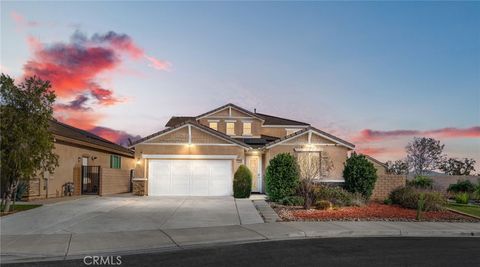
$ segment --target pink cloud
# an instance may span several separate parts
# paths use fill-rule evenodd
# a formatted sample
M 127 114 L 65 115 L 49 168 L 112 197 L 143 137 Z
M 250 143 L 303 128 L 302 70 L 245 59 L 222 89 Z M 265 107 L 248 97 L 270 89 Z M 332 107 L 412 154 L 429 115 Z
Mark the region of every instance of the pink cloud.
M 22 15 L 14 11 L 12 11 L 10 15 L 14 22 L 20 27 L 32 27 L 39 26 L 39 23 L 35 21 L 28 20 Z
M 441 138 L 476 138 L 480 137 L 480 126 L 474 126 L 476 127 L 464 128 L 455 128 L 451 127 L 424 131 L 414 130 L 404 130 L 382 131 L 368 129 L 364 129 L 354 136 L 352 140 L 357 143 L 367 143 L 409 136 L 427 136 Z
M 128 133 L 124 131 L 115 130 L 110 128 L 98 126 L 96 127 L 89 130 L 89 131 L 106 139 L 112 142 L 126 146 L 130 145 L 129 144 L 129 140 L 134 141 L 141 138 L 139 135 L 133 135 Z
M 160 70 L 165 71 L 170 69 L 171 65 L 172 64 L 167 61 L 159 60 L 153 57 L 147 56 L 149 55 L 144 55 L 145 58 L 150 62 L 150 66 L 158 70 Z
M 118 98 L 113 95 L 113 91 L 111 90 L 105 89 L 95 84 L 92 84 L 90 88 L 90 92 L 93 97 L 96 98 L 101 105 L 108 106 L 114 105 L 122 101 Z

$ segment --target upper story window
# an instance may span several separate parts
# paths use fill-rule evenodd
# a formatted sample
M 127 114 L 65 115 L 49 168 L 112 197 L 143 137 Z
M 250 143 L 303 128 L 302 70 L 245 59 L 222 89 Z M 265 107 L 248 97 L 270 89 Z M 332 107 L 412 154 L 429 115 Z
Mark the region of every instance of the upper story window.
M 110 168 L 116 169 L 120 169 L 121 167 L 121 156 L 115 155 L 111 155 L 110 158 Z
M 226 125 L 226 134 L 229 135 L 235 135 L 235 123 L 233 122 L 227 122 Z
M 218 123 L 216 122 L 209 122 L 209 126 L 211 129 L 218 130 Z
M 243 135 L 252 135 L 252 123 L 250 122 L 244 122 L 243 125 Z

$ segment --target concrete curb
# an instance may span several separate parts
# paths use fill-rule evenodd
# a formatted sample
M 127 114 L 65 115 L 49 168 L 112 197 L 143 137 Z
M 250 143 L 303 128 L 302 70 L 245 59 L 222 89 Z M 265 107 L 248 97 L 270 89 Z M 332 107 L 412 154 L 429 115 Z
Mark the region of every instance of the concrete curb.
M 466 213 L 450 208 L 447 207 L 446 209 L 450 211 L 464 216 L 471 217 L 476 219 L 480 219 L 480 217 L 470 214 Z
M 70 259 L 78 259 L 88 255 L 100 255 L 105 256 L 165 252 L 187 249 L 249 243 L 314 238 L 400 237 L 480 237 L 480 224 L 472 223 L 421 223 L 351 222 L 282 222 L 278 223 L 267 223 L 213 227 L 174 229 L 165 229 L 102 233 L 35 235 L 9 236 L 2 236 L 2 263 L 11 263 L 41 261 L 52 261 Z

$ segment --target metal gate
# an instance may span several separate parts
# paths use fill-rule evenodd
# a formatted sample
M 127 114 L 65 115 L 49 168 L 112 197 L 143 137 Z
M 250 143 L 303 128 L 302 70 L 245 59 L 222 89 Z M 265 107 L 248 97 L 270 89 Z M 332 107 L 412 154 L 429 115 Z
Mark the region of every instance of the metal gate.
M 99 194 L 100 179 L 101 175 L 101 171 L 100 166 L 82 166 L 82 194 Z

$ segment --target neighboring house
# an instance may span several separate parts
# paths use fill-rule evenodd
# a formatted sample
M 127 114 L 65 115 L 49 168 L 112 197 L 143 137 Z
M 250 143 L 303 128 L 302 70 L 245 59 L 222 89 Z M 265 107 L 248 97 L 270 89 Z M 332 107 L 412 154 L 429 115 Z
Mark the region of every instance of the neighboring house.
M 54 120 L 50 123 L 50 130 L 54 137 L 55 147 L 53 152 L 59 156 L 59 165 L 55 170 L 53 174 L 46 173 L 38 175 L 38 178 L 31 180 L 29 184 L 29 191 L 25 199 L 34 199 L 50 197 L 60 197 L 65 195 L 65 185 L 69 182 L 74 184 L 74 195 L 87 194 L 97 194 L 102 195 L 126 192 L 129 192 L 131 188 L 130 173 L 135 167 L 133 152 L 129 149 L 121 146 L 88 132 Z
M 135 151 L 135 158 L 137 162 L 135 173 L 135 180 L 147 180 L 141 188 L 149 195 L 183 195 L 212 196 L 231 195 L 233 175 L 239 165 L 244 164 L 253 172 L 252 192 L 265 192 L 265 169 L 271 159 L 280 153 L 290 153 L 296 156 L 312 156 L 320 159 L 321 169 L 318 179 L 325 182 L 344 182 L 342 175 L 345 161 L 354 148 L 353 144 L 313 127 L 307 123 L 249 111 L 233 104 L 228 104 L 197 116 L 183 117 L 172 117 L 166 124 L 166 129 L 137 140 L 131 146 Z
M 373 163 L 374 166 L 377 170 L 377 175 L 383 175 L 387 174 L 387 170 L 388 168 L 386 164 L 370 156 L 364 154 L 367 159 L 368 160 Z

